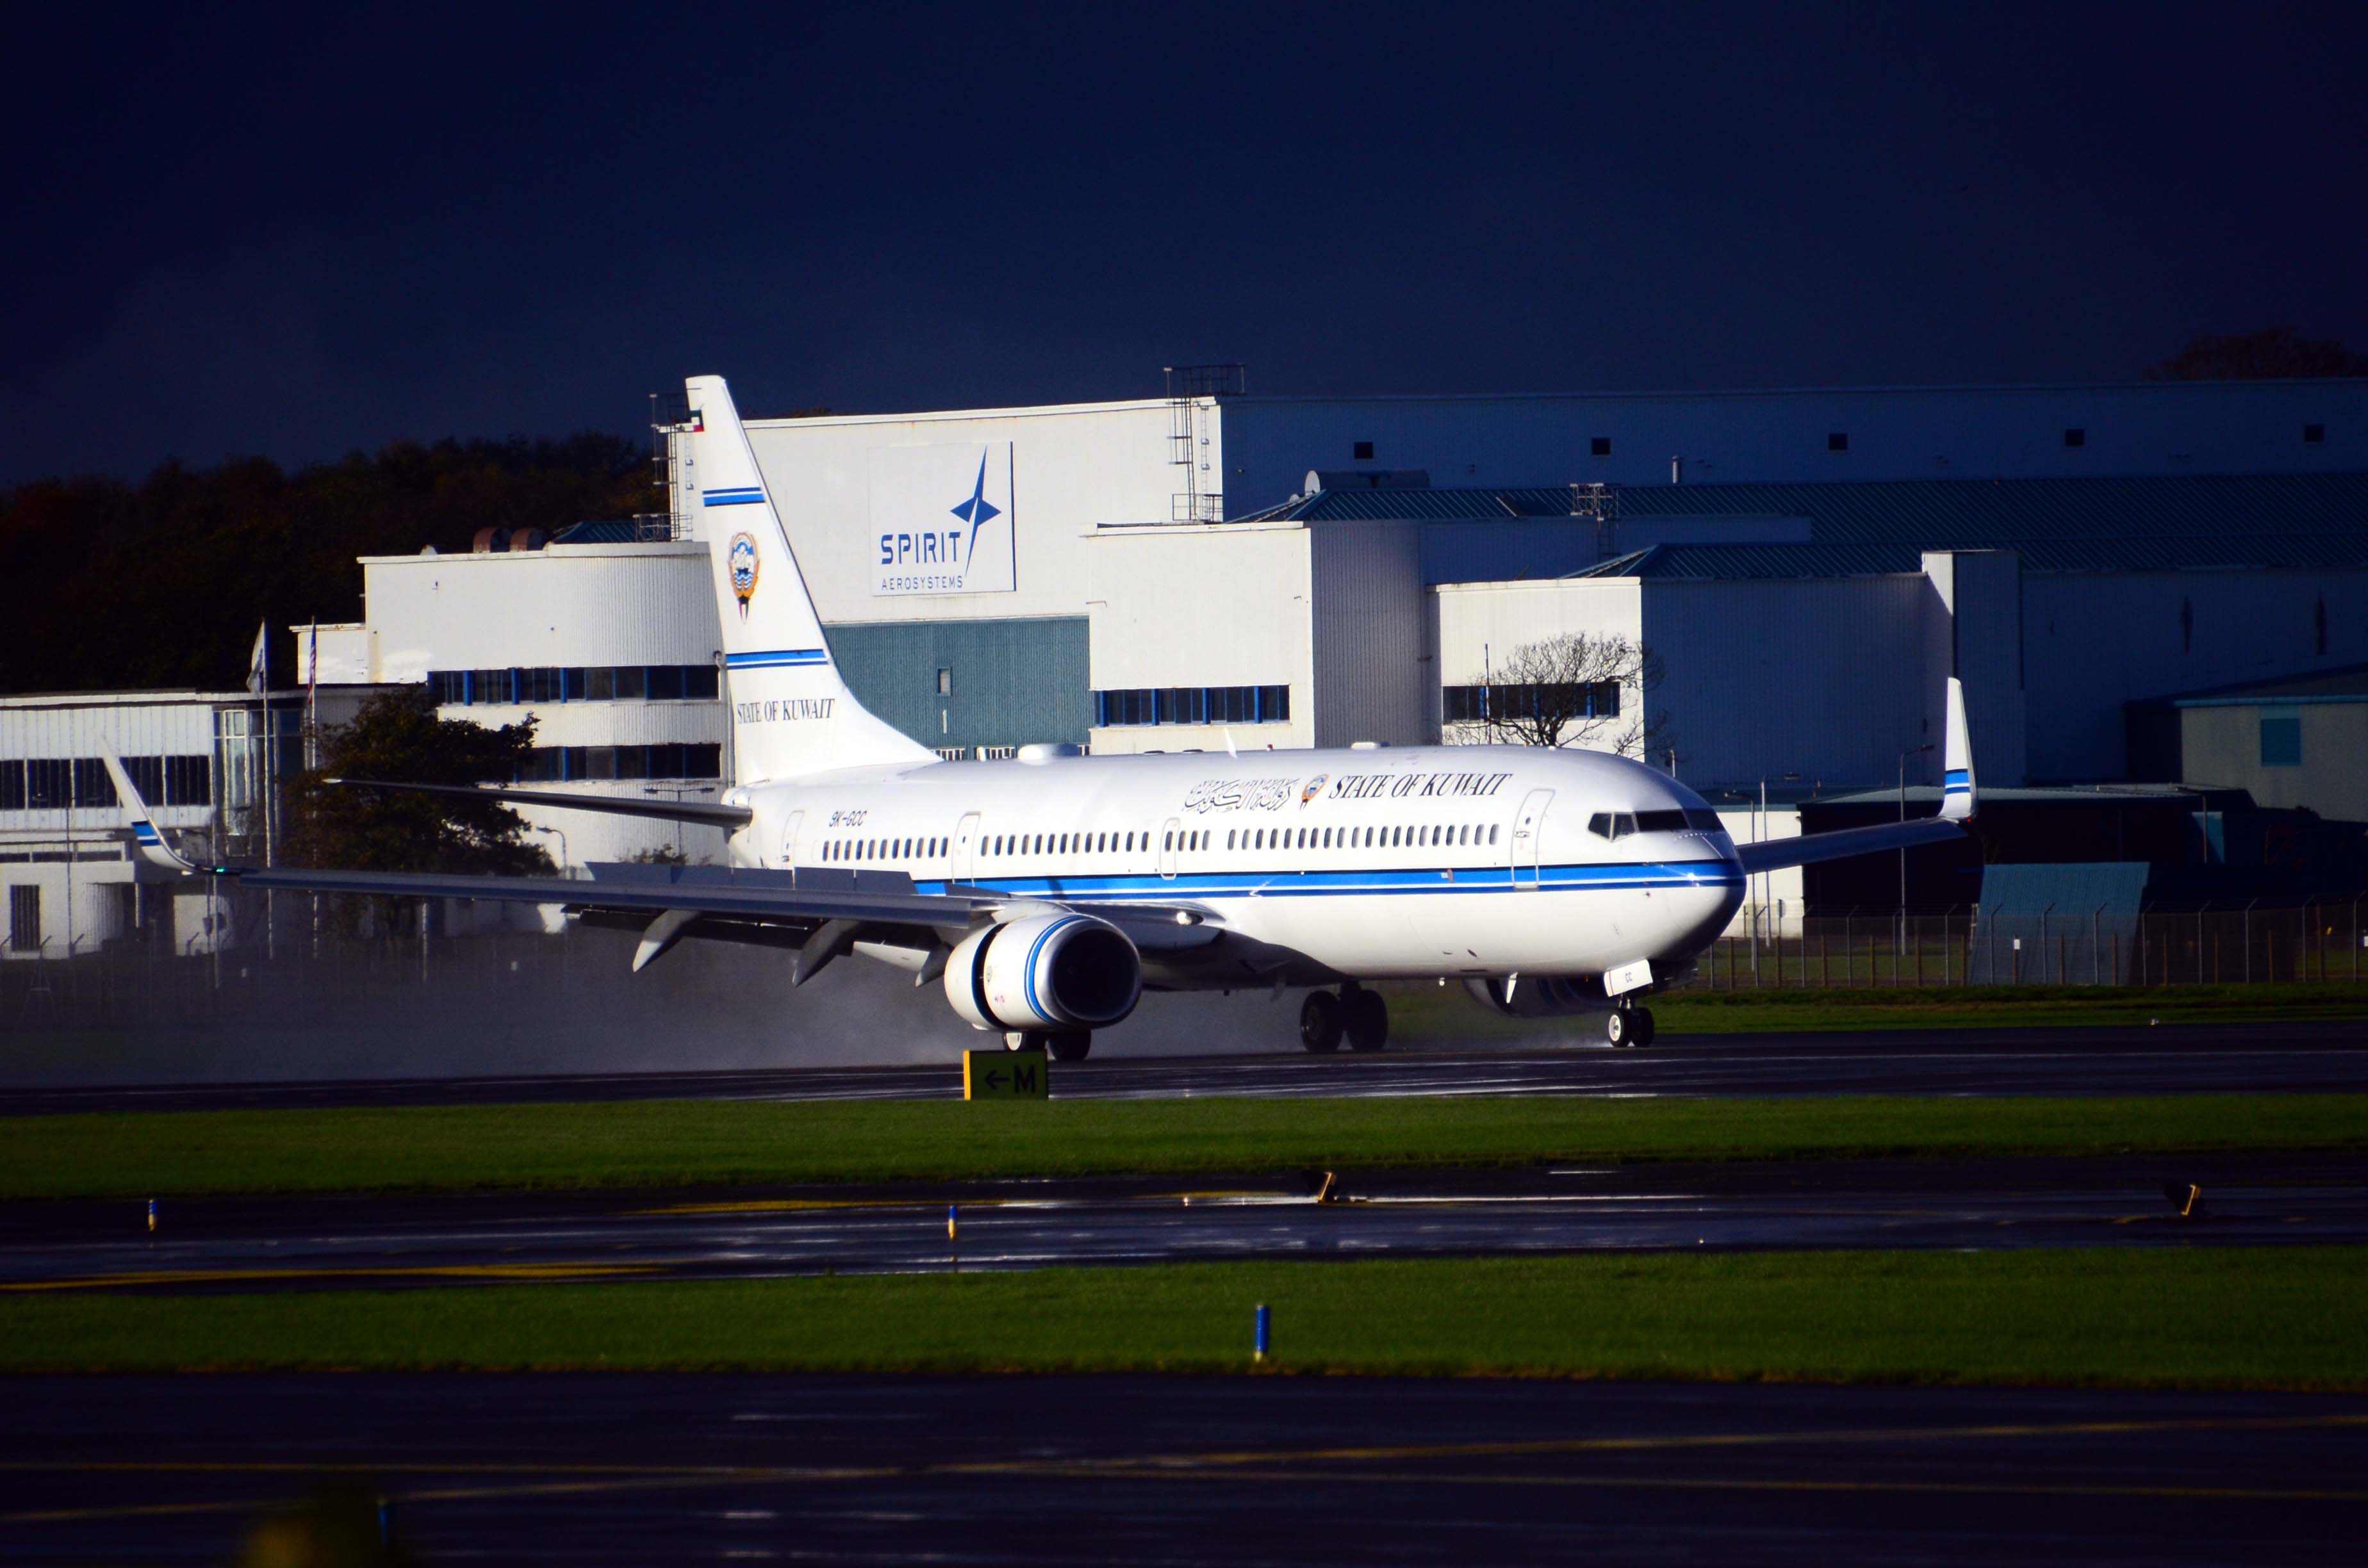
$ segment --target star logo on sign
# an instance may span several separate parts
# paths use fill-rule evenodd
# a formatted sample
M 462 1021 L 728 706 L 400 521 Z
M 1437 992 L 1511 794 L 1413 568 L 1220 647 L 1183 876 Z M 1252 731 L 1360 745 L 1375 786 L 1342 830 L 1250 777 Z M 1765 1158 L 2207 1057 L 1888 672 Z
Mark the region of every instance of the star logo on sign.
M 972 555 L 977 532 L 985 522 L 1000 515 L 1000 510 L 984 499 L 984 477 L 988 453 L 983 449 L 973 496 L 950 509 L 951 514 L 970 525 L 970 534 L 965 545 L 963 560 L 966 564 Z

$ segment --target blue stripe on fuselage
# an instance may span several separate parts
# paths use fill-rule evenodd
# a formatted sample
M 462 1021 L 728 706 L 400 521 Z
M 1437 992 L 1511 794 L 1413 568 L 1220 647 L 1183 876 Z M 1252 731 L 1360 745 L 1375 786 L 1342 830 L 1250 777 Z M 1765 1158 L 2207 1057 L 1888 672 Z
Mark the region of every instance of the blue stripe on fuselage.
M 1178 899 L 1499 893 L 1529 890 L 1531 882 L 1515 883 L 1507 867 L 1446 869 L 1190 873 L 1167 878 L 1153 874 L 1099 876 L 974 877 L 958 885 L 1026 896 L 1121 902 L 1172 902 Z M 1741 887 L 1745 880 L 1738 867 L 1725 860 L 1555 866 L 1543 868 L 1536 885 L 1543 891 L 1598 891 Z M 942 893 L 956 883 L 916 881 L 916 892 Z

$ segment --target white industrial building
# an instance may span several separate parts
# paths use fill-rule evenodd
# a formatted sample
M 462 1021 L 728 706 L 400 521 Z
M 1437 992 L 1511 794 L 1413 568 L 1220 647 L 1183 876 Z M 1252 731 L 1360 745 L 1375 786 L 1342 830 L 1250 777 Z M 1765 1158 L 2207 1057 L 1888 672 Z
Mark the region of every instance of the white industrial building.
M 1928 778 L 1942 676 L 1964 676 L 1986 783 L 2129 778 L 2128 703 L 2368 662 L 2368 381 L 1517 397 L 1304 398 L 1238 396 L 1222 377 L 1185 377 L 1186 397 L 1036 408 L 749 420 L 749 435 L 842 667 L 867 705 L 946 756 L 1056 740 L 1104 752 L 1471 740 L 1470 693 L 1513 648 L 1562 631 L 1620 632 L 1654 648 L 1667 677 L 1641 700 L 1666 743 L 1654 759 L 1736 811 L 1743 836 L 1797 831 L 1796 818 L 1755 804 Z M 428 682 L 451 717 L 539 723 L 534 779 L 572 790 L 712 795 L 728 768 L 715 607 L 700 547 L 678 540 L 699 487 L 683 442 L 672 443 L 672 520 L 597 524 L 460 554 L 368 558 L 364 619 L 316 631 L 322 689 Z M 716 855 L 712 831 L 528 809 L 555 858 L 571 867 L 640 854 Z M 122 742 L 138 756 L 198 755 L 237 699 L 188 694 L 190 736 Z M 94 756 L 85 744 L 0 729 L 0 754 L 28 762 Z M 312 663 L 314 631 L 297 628 L 296 669 Z M 0 792 L 0 834 L 20 822 Z
M 276 732 L 274 776 L 300 769 L 308 695 L 301 689 L 268 693 L 171 691 L 21 696 L 0 699 L 0 885 L 6 906 L 0 954 L 9 959 L 65 958 L 131 947 L 187 954 L 212 951 L 234 941 L 228 905 L 211 898 L 170 896 L 171 878 L 131 854 L 127 819 L 101 758 L 120 757 L 157 823 L 191 858 L 264 861 L 271 853 L 265 735 Z M 343 722 L 365 692 L 350 687 L 328 692 L 318 704 L 324 722 Z

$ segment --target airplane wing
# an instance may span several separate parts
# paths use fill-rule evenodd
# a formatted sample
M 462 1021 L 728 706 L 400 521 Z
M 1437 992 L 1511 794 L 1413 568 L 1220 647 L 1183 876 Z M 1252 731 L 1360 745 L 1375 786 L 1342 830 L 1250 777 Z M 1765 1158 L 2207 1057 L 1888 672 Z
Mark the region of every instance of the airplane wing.
M 1937 816 L 1739 846 L 1736 851 L 1742 870 L 1748 875 L 1860 855 L 1961 839 L 1976 809 L 1976 796 L 1973 758 L 1961 680 L 1952 676 L 1947 679 L 1941 806 Z
M 754 814 L 746 807 L 716 803 L 600 796 L 501 787 L 445 785 L 334 778 L 322 780 L 327 785 L 390 791 L 448 795 L 712 825 L 729 832 L 748 824 Z
M 956 885 L 942 892 L 920 892 L 905 873 L 809 867 L 795 870 L 596 863 L 590 881 L 545 877 L 492 877 L 288 868 L 235 871 L 240 886 L 261 891 L 481 900 L 564 906 L 595 926 L 644 927 L 632 967 L 638 972 L 688 935 L 800 950 L 792 983 L 802 983 L 858 941 L 882 941 L 925 948 L 944 946 L 940 932 L 1024 905 L 1087 913 L 1119 926 L 1141 949 L 1153 950 L 1203 944 L 1215 938 L 1223 924 L 1197 906 L 1129 904 L 1106 909 L 1089 903 Z
M 1965 832 L 1959 823 L 1934 816 L 1737 846 L 1736 854 L 1746 875 L 1882 851 L 1962 839 Z

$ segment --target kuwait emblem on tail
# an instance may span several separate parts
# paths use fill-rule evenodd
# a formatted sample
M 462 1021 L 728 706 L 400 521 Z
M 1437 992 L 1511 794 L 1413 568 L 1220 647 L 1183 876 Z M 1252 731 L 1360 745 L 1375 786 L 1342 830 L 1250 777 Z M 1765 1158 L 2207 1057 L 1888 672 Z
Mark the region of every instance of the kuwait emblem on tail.
M 759 562 L 757 543 L 752 534 L 741 531 L 730 540 L 727 557 L 732 591 L 736 600 L 741 619 L 746 619 L 758 578 Z

